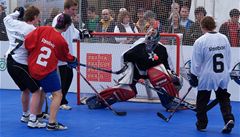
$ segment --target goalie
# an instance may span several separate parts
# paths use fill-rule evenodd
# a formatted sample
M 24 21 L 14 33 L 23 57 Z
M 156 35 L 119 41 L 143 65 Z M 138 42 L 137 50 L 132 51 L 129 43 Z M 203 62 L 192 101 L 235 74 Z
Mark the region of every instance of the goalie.
M 124 64 L 127 65 L 127 69 L 121 74 L 123 75 L 118 81 L 118 85 L 106 89 L 100 92 L 100 95 L 111 105 L 117 102 L 126 101 L 136 96 L 137 91 L 135 86 L 139 79 L 149 79 L 150 83 L 152 84 L 154 88 L 158 89 L 161 92 L 157 92 L 157 93 L 163 106 L 165 107 L 168 112 L 175 108 L 178 103 L 173 101 L 174 97 L 178 96 L 178 92 L 182 86 L 180 81 L 178 77 L 170 69 L 168 62 L 168 55 L 165 47 L 159 43 L 160 37 L 159 32 L 155 29 L 151 29 L 147 34 L 143 43 L 140 43 L 124 53 L 122 57 Z M 106 106 L 102 100 L 96 96 L 92 96 L 87 99 L 86 103 L 90 109 L 96 109 L 105 108 Z M 179 109 L 185 109 L 185 107 L 179 107 Z

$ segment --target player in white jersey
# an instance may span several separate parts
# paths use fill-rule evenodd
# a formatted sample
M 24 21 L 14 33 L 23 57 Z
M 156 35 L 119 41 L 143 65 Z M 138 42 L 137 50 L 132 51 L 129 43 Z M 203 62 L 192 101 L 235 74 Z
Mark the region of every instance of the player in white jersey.
M 38 17 L 40 13 L 39 9 L 31 5 L 24 13 L 24 8 L 20 7 L 16 8 L 14 12 L 8 15 L 4 18 L 4 22 L 6 29 L 9 41 L 9 48 L 6 54 L 7 62 L 7 68 L 8 72 L 14 81 L 18 86 L 22 92 L 21 101 L 22 101 L 23 113 L 21 120 L 23 122 L 28 122 L 28 126 L 32 128 L 37 128 L 46 127 L 46 123 L 43 123 L 38 120 L 37 115 L 41 113 L 42 106 L 44 98 L 43 92 L 40 90 L 39 85 L 35 80 L 31 78 L 28 72 L 27 60 L 28 58 L 28 53 L 24 45 L 24 39 L 26 35 L 35 29 L 34 23 L 35 24 L 39 22 L 39 17 Z M 31 103 L 30 101 L 30 92 L 32 93 Z M 20 20 L 23 16 L 24 21 L 20 21 Z M 29 115 L 29 110 L 31 111 Z M 29 108 L 30 103 L 30 110 Z
M 197 39 L 193 45 L 193 49 L 191 69 L 191 74 L 192 80 L 191 85 L 198 86 L 197 103 L 197 115 L 196 113 L 197 119 L 196 126 L 199 131 L 203 131 L 207 128 L 208 120 L 206 111 L 206 107 L 210 99 L 211 90 L 215 90 L 216 97 L 219 103 L 221 111 L 225 124 L 224 129 L 223 127 L 222 133 L 230 133 L 234 125 L 234 117 L 232 113 L 230 101 L 230 95 L 227 91 L 227 87 L 230 79 L 230 67 L 231 57 L 230 44 L 226 36 L 214 31 L 216 27 L 215 21 L 212 17 L 208 16 L 201 19 L 201 28 L 204 33 L 204 35 Z
M 73 77 L 73 69 L 68 67 L 66 62 L 59 61 L 58 65 L 58 69 L 60 74 L 61 82 L 62 93 L 63 95 L 60 108 L 62 109 L 69 110 L 71 109 L 71 106 L 68 105 L 68 100 L 67 102 L 66 96 L 70 87 Z M 62 33 L 63 36 L 67 42 L 69 46 L 70 53 L 73 53 L 73 48 L 75 48 L 73 41 L 73 39 L 75 39 L 79 37 L 79 31 L 75 28 L 73 22 L 66 31 Z M 78 6 L 77 2 L 74 0 L 65 0 L 64 3 L 64 9 L 63 13 L 70 15 L 71 17 L 76 14 Z M 54 27 L 56 26 L 57 20 L 57 19 L 60 14 L 59 14 L 53 19 L 52 26 Z

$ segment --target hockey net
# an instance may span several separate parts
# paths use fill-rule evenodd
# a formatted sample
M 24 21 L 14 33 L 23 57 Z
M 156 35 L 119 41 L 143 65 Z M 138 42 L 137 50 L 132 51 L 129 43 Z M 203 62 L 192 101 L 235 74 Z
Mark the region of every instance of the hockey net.
M 123 53 L 136 45 L 140 43 L 144 40 L 145 33 L 113 33 L 96 32 L 92 33 L 93 37 L 80 42 L 77 42 L 78 46 L 77 54 L 79 59 L 81 63 L 92 66 L 105 69 L 110 70 L 116 71 L 121 69 L 121 57 Z M 182 34 L 165 33 L 161 33 L 161 38 L 160 42 L 166 47 L 168 53 L 170 66 L 179 76 L 180 67 L 184 60 L 182 55 L 181 57 L 181 44 Z M 88 81 L 92 83 L 92 84 L 99 92 L 109 87 L 113 86 L 117 84 L 116 82 L 120 77 L 119 75 L 108 73 L 93 69 L 84 67 L 80 67 L 80 71 L 85 75 Z M 159 102 L 158 96 L 155 91 L 148 87 L 152 85 L 148 81 L 144 81 L 148 86 L 139 83 L 136 85 L 138 93 L 136 98 L 130 100 L 130 101 L 145 102 Z M 89 86 L 83 81 L 81 79 L 78 74 L 77 82 L 77 86 L 78 104 L 80 104 L 80 92 L 82 96 L 82 94 L 89 93 L 89 94 L 93 93 Z M 134 39 L 133 43 L 124 44 L 117 42 L 116 43 L 116 39 L 122 39 L 120 40 L 129 39 Z M 180 92 L 180 97 L 182 94 L 180 90 Z M 108 40 L 108 42 L 105 41 Z

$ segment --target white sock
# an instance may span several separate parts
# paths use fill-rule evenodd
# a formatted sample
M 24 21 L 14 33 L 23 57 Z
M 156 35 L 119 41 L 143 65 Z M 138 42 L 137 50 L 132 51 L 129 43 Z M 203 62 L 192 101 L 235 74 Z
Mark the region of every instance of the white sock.
M 26 112 L 21 113 L 25 116 L 29 116 L 30 113 L 28 111 Z
M 32 114 L 30 114 L 29 120 L 34 121 L 36 120 L 36 115 Z

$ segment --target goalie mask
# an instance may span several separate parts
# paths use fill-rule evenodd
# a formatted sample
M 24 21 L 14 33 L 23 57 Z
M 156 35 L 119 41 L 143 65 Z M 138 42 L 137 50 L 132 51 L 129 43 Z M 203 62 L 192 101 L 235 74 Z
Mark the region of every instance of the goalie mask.
M 157 45 L 157 44 L 160 40 L 160 35 L 158 30 L 153 28 L 151 29 L 147 32 L 147 33 L 145 37 L 145 41 L 144 42 L 146 45 L 146 51 L 149 53 L 153 52 L 156 47 L 155 45 Z

